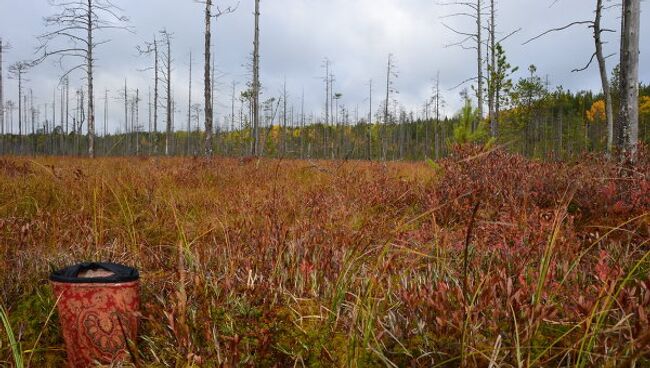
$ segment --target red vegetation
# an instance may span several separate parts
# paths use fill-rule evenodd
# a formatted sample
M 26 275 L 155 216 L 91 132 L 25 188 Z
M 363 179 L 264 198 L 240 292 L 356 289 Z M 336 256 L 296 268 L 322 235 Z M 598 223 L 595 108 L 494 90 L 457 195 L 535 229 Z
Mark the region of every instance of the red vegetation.
M 451 157 L 435 164 L 253 160 L 117 159 L 89 160 L 43 158 L 34 161 L 18 159 L 0 161 L 0 238 L 1 296 L 25 349 L 31 349 L 42 328 L 41 348 L 62 346 L 55 322 L 43 327 L 53 302 L 44 283 L 48 261 L 58 266 L 83 259 L 116 261 L 139 266 L 142 274 L 143 325 L 137 360 L 143 364 L 176 364 L 188 361 L 207 366 L 382 366 L 488 366 L 491 362 L 508 366 L 539 366 L 647 364 L 650 339 L 647 311 L 650 307 L 649 249 L 650 161 L 644 151 L 636 167 L 620 167 L 599 157 L 587 157 L 575 163 L 550 163 L 534 161 L 498 150 L 487 151 L 474 147 L 459 147 Z M 42 365 L 63 360 L 62 351 L 46 350 L 37 352 L 32 361 Z M 6 342 L 0 346 L 0 362 L 11 359 Z M 472 211 L 478 205 L 474 225 L 470 227 Z

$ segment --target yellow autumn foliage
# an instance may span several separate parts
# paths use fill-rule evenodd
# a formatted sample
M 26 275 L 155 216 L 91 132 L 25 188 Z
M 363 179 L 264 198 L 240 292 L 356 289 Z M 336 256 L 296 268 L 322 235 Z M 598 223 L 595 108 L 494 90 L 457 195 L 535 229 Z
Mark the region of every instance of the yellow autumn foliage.
M 650 96 L 642 96 L 640 99 L 639 114 L 642 115 L 650 115 Z
M 586 113 L 586 118 L 589 123 L 598 123 L 602 122 L 606 120 L 605 103 L 603 100 L 598 100 L 593 103 L 591 107 Z

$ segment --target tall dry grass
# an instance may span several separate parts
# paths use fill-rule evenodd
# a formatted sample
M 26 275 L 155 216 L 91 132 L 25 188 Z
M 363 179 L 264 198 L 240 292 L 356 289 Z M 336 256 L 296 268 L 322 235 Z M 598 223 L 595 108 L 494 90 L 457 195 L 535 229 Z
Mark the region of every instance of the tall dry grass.
M 260 367 L 476 366 L 491 367 L 640 366 L 650 364 L 647 310 L 650 304 L 649 251 L 650 165 L 646 157 L 636 169 L 621 168 L 593 156 L 571 164 L 535 162 L 497 150 L 488 152 L 466 147 L 457 149 L 453 156 L 436 164 L 203 159 L 118 158 L 94 160 L 64 158 L 5 158 L 0 161 L 0 300 L 6 311 L 6 333 L 0 337 L 0 365 L 14 365 L 20 359 L 31 367 L 60 366 L 66 356 L 53 309 L 55 304 L 46 281 L 50 269 L 83 260 L 108 260 L 138 266 L 142 276 L 142 329 L 133 356 L 138 366 L 251 366 Z

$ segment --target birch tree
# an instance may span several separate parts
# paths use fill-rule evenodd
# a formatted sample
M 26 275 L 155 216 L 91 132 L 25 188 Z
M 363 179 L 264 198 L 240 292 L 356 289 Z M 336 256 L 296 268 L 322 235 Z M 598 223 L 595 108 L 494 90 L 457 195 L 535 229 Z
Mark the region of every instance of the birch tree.
M 53 29 L 37 37 L 41 43 L 37 50 L 41 55 L 37 62 L 39 62 L 51 57 L 58 57 L 61 64 L 64 59 L 68 58 L 75 59 L 79 63 L 65 70 L 64 77 L 77 70 L 84 71 L 87 84 L 88 96 L 87 100 L 88 122 L 88 153 L 90 157 L 95 157 L 95 123 L 94 84 L 95 48 L 110 41 L 95 39 L 96 31 L 120 29 L 128 30 L 125 24 L 128 20 L 125 16 L 118 14 L 122 11 L 109 0 L 52 0 L 51 4 L 60 11 L 44 19 L 45 27 Z M 57 40 L 66 40 L 66 44 L 57 44 Z

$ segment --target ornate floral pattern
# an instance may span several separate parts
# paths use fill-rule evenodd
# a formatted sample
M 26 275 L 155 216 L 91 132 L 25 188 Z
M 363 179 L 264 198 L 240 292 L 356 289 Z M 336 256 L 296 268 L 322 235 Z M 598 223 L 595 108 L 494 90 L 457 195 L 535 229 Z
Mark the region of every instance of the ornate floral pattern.
M 136 341 L 137 333 L 137 312 L 139 308 L 138 281 L 125 283 L 107 284 L 63 283 L 52 282 L 55 297 L 60 298 L 57 306 L 68 356 L 68 367 L 73 368 L 89 367 L 96 363 L 109 364 L 119 361 L 127 360 L 129 356 L 127 345 L 128 340 Z

